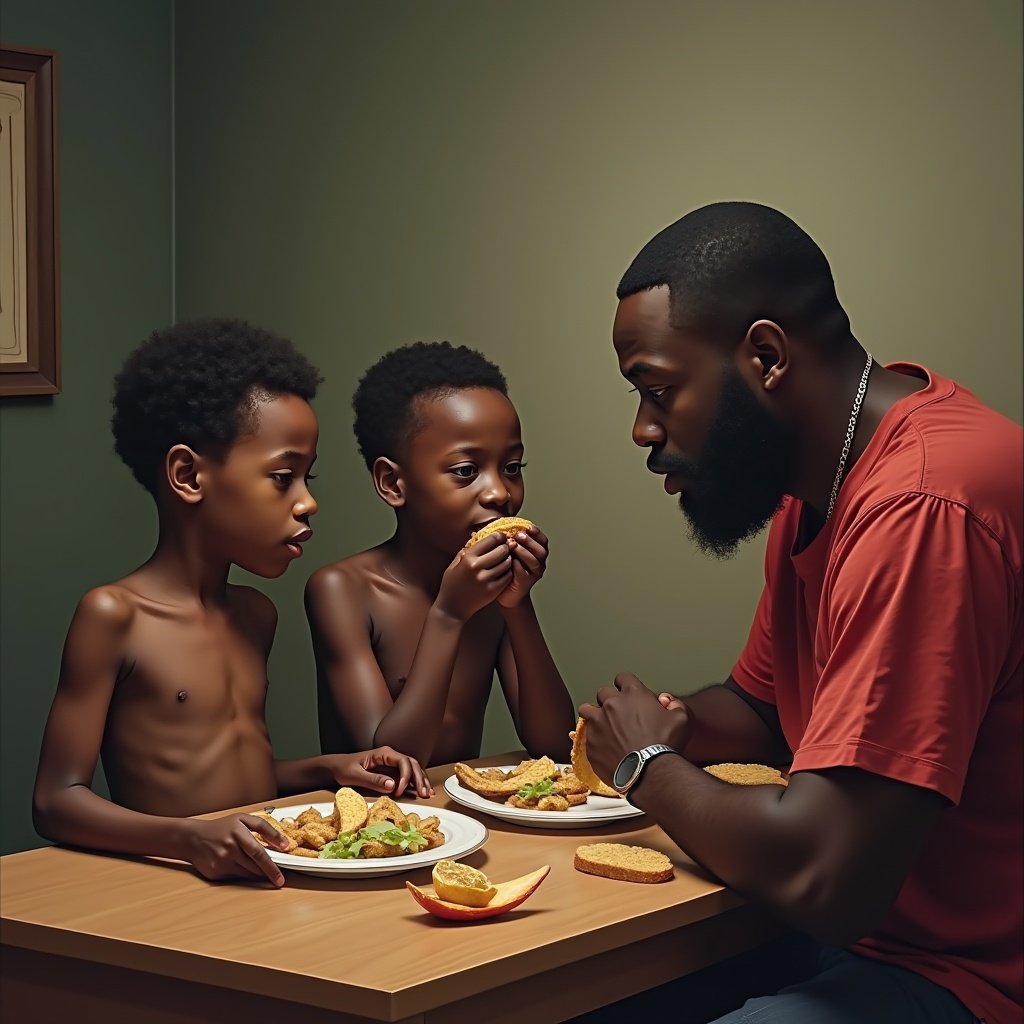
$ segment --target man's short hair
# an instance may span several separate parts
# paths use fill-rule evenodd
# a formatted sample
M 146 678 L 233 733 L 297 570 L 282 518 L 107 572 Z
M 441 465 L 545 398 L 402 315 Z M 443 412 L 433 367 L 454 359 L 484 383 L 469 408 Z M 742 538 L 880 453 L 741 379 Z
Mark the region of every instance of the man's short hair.
M 720 202 L 697 209 L 660 231 L 643 247 L 621 279 L 616 293 L 619 299 L 663 284 L 669 287 L 671 325 L 729 345 L 737 344 L 757 319 L 773 320 L 784 330 L 822 341 L 849 334 L 849 320 L 838 300 L 829 263 L 818 245 L 791 218 L 769 207 L 749 202 Z
M 352 403 L 355 414 L 354 429 L 360 453 L 370 470 L 378 456 L 393 457 L 424 425 L 415 408 L 416 398 L 442 398 L 462 389 L 489 388 L 507 396 L 507 383 L 499 368 L 480 353 L 465 346 L 453 346 L 446 341 L 438 342 L 418 342 L 392 350 L 380 358 L 362 377 L 354 394 Z
M 176 444 L 185 444 L 197 451 L 223 457 L 235 439 L 254 428 L 258 404 L 267 398 L 289 394 L 311 401 L 321 380 L 318 370 L 287 340 L 237 319 L 207 319 L 181 323 L 155 332 L 128 357 L 114 382 L 112 426 L 116 451 L 139 482 L 154 495 L 164 456 Z

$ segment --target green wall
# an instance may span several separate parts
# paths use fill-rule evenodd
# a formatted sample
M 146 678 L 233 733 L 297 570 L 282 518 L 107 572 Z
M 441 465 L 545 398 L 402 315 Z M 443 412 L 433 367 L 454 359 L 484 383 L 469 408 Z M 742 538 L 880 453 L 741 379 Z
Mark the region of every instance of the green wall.
M 30 821 L 31 794 L 42 731 L 56 683 L 64 635 L 78 599 L 87 589 L 124 574 L 147 555 L 155 534 L 151 504 L 113 454 L 109 428 L 109 384 L 121 360 L 149 331 L 171 319 L 171 3 L 122 0 L 1 0 L 0 37 L 6 43 L 56 49 L 59 53 L 59 182 L 63 393 L 52 398 L 0 398 L 0 794 L 0 840 L 4 853 L 40 844 Z
M 652 684 L 686 691 L 725 675 L 745 636 L 759 589 L 762 544 L 754 543 L 728 564 L 709 562 L 689 549 L 678 511 L 629 439 L 634 402 L 618 375 L 609 337 L 617 278 L 650 235 L 692 207 L 723 198 L 751 199 L 782 207 L 806 227 L 828 253 L 857 332 L 880 359 L 915 358 L 959 378 L 1008 414 L 1021 416 L 1021 15 L 1018 0 L 867 0 L 779 0 L 490 2 L 440 0 L 427 4 L 177 2 L 178 314 L 240 313 L 292 336 L 321 366 L 327 379 L 316 405 L 322 422 L 316 534 L 302 561 L 266 589 L 280 605 L 281 627 L 272 660 L 270 722 L 279 749 L 297 755 L 315 744 L 313 668 L 301 602 L 303 580 L 319 564 L 381 540 L 391 523 L 355 453 L 348 400 L 359 373 L 385 349 L 413 340 L 444 338 L 477 346 L 503 365 L 523 420 L 528 465 L 526 507 L 553 539 L 549 575 L 534 593 L 551 646 L 575 697 L 587 700 L 619 670 L 633 669 Z M 492 705 L 485 741 L 491 751 L 514 743 L 504 707 Z
M 628 438 L 634 404 L 618 374 L 609 339 L 617 277 L 651 234 L 692 207 L 727 197 L 762 201 L 791 213 L 826 249 L 857 333 L 880 359 L 915 358 L 962 381 L 999 409 L 1021 420 L 1021 9 L 1018 1 L 655 0 L 387 3 L 160 0 L 2 0 L 3 39 L 60 49 L 64 394 L 50 400 L 0 400 L 0 525 L 3 851 L 35 844 L 27 811 L 38 746 L 69 615 L 84 589 L 125 572 L 148 554 L 154 531 L 150 505 L 112 455 L 107 424 L 109 380 L 124 353 L 173 313 L 239 315 L 291 335 L 328 377 L 317 403 L 322 425 L 317 535 L 284 579 L 258 582 L 279 604 L 282 625 L 271 663 L 270 731 L 285 757 L 316 749 L 313 671 L 301 601 L 303 581 L 317 565 L 380 540 L 391 526 L 354 451 L 348 402 L 358 374 L 385 349 L 416 339 L 446 338 L 480 348 L 503 365 L 523 420 L 529 467 L 526 511 L 552 536 L 551 570 L 535 595 L 552 647 L 576 698 L 587 699 L 618 670 L 633 669 L 652 684 L 685 691 L 723 676 L 743 639 L 759 587 L 761 544 L 757 541 L 729 563 L 708 562 L 689 549 L 677 510 Z M 488 716 L 487 750 L 515 742 L 500 701 Z

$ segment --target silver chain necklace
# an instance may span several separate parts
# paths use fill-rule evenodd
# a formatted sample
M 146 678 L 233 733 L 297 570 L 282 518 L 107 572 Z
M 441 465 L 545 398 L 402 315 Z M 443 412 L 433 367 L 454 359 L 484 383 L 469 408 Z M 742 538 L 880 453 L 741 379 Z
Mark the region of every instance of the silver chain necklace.
M 853 439 L 862 403 L 867 390 L 869 375 L 873 361 L 873 356 L 869 353 L 867 357 L 867 361 L 862 374 L 850 417 L 843 447 L 832 488 L 829 502 L 825 518 L 826 523 L 833 513 Z

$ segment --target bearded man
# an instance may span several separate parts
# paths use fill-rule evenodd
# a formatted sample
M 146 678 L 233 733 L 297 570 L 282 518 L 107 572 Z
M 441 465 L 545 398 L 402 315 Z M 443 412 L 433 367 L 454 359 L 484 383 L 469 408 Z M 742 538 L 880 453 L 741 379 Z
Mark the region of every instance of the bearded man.
M 650 815 L 695 862 L 819 943 L 811 976 L 794 986 L 753 999 L 720 1022 L 919 1023 L 1021 1021 L 1022 851 L 1022 502 L 1023 431 L 952 380 L 910 363 L 879 365 L 854 336 L 821 248 L 787 216 L 761 205 L 729 202 L 700 208 L 660 232 L 641 250 L 621 280 L 612 338 L 622 374 L 640 394 L 632 439 L 649 452 L 647 466 L 678 499 L 695 543 L 706 552 L 725 557 L 769 523 L 764 588 L 746 644 L 725 682 L 684 698 L 656 692 L 626 673 L 584 707 L 590 759 L 598 773 Z M 787 766 L 789 785 L 730 786 L 700 768 L 716 761 Z

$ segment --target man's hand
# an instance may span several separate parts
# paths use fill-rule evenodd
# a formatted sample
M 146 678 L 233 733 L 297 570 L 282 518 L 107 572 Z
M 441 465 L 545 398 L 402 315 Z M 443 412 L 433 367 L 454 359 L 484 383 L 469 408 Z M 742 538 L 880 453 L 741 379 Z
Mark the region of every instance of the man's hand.
M 685 749 L 691 727 L 689 712 L 683 702 L 677 701 L 678 706 L 668 707 L 632 673 L 621 673 L 615 677 L 614 686 L 604 688 L 597 693 L 596 704 L 581 704 L 580 715 L 586 720 L 587 754 L 598 775 L 606 781 L 610 780 L 620 760 L 629 752 L 654 743 L 663 743 L 680 752 Z
M 682 699 L 671 694 L 664 692 L 658 695 L 659 703 L 665 708 L 671 710 L 682 709 L 686 707 Z
M 284 876 L 252 834 L 258 832 L 270 846 L 283 851 L 288 844 L 286 837 L 262 818 L 247 814 L 237 814 L 210 820 L 186 820 L 187 829 L 182 857 L 193 865 L 200 875 L 211 880 L 239 877 L 265 879 L 276 887 L 284 886 Z
M 444 574 L 439 591 L 434 603 L 436 608 L 458 622 L 465 622 L 479 610 L 492 602 L 513 581 L 513 560 L 509 545 L 502 533 L 495 533 L 481 540 L 470 548 L 461 550 L 455 557 Z
M 413 793 L 423 797 L 433 796 L 433 789 L 420 763 L 414 758 L 396 751 L 388 746 L 381 746 L 367 751 L 350 754 L 326 755 L 325 759 L 336 783 L 340 786 L 353 786 L 399 796 L 410 786 Z
M 498 604 L 505 607 L 514 607 L 523 601 L 537 581 L 543 576 L 546 566 L 549 542 L 547 537 L 534 524 L 526 530 L 521 530 L 514 539 L 509 540 L 509 545 L 512 556 L 512 579 L 496 599 Z

